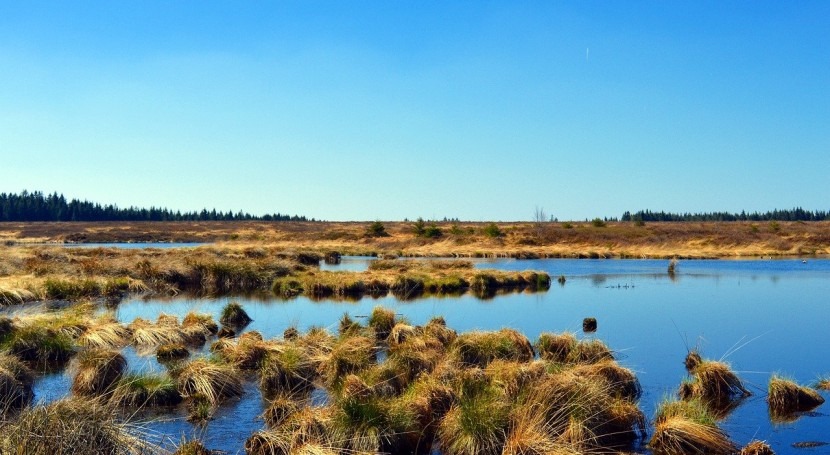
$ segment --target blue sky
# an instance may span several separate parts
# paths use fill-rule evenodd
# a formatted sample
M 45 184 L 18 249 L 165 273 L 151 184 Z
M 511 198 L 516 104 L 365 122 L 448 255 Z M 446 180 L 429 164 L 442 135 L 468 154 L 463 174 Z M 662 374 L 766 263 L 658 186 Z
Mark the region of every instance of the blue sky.
M 830 177 L 830 2 L 578 2 L 284 1 L 217 2 L 201 1 L 0 2 L 0 192 L 38 190 L 126 206 L 165 206 L 173 209 L 295 213 L 331 220 L 358 220 L 457 217 L 466 220 L 529 220 L 538 205 L 561 220 L 621 215 L 624 210 L 731 211 L 800 207 L 827 210 Z

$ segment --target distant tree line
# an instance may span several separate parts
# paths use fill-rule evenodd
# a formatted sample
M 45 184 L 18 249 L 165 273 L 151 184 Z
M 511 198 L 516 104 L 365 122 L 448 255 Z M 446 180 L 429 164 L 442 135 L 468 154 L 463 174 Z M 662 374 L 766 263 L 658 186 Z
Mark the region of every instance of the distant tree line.
M 39 191 L 29 192 L 24 190 L 19 194 L 0 193 L 0 221 L 235 221 L 246 220 L 269 221 L 309 221 L 305 216 L 287 215 L 278 213 L 256 216 L 240 211 L 236 213 L 203 209 L 198 212 L 184 212 L 155 207 L 145 208 L 130 207 L 120 208 L 112 204 L 107 205 L 74 199 L 68 201 L 63 195 L 57 193 L 46 195 Z
M 696 213 L 686 213 L 680 214 L 661 211 L 655 212 L 643 210 L 633 213 L 627 211 L 621 216 L 621 221 L 665 222 L 686 221 L 773 221 L 817 221 L 830 220 L 830 212 L 824 211 L 808 211 L 799 207 L 788 210 L 774 210 L 761 213 L 757 212 L 747 213 L 743 211 L 739 213 L 718 212 Z

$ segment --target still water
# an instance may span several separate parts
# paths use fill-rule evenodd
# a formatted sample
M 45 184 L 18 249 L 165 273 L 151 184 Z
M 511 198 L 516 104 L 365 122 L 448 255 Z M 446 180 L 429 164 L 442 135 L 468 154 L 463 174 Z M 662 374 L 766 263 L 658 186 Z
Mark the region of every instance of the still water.
M 621 364 L 635 370 L 644 390 L 640 405 L 649 418 L 661 400 L 675 393 L 685 373 L 682 361 L 689 348 L 699 346 L 704 357 L 728 361 L 754 394 L 720 424 L 740 446 L 753 439 L 766 440 L 778 454 L 806 452 L 792 447 L 793 442 L 830 441 L 830 418 L 823 407 L 791 424 L 773 425 L 769 420 L 765 400 L 767 383 L 772 373 L 779 373 L 807 385 L 830 373 L 826 347 L 830 345 L 830 331 L 826 330 L 830 306 L 830 259 L 680 261 L 675 278 L 667 275 L 667 260 L 551 260 L 475 260 L 476 267 L 510 270 L 544 269 L 555 279 L 549 292 L 509 294 L 482 301 L 470 295 L 446 298 L 432 297 L 403 302 L 391 296 L 378 299 L 366 297 L 359 301 L 312 301 L 302 297 L 290 300 L 256 300 L 241 298 L 145 300 L 126 300 L 117 308 L 117 318 L 127 323 L 138 317 L 155 319 L 160 312 L 182 316 L 190 310 L 211 313 L 217 320 L 222 307 L 231 299 L 241 303 L 254 320 L 245 330 L 258 330 L 267 338 L 280 336 L 289 325 L 302 330 L 321 325 L 335 332 L 338 319 L 345 311 L 354 317 L 367 316 L 376 304 L 391 308 L 414 324 L 424 324 L 433 316 L 442 315 L 455 330 L 518 328 L 534 341 L 541 332 L 579 331 L 584 317 L 596 317 L 599 327 L 596 334 L 579 336 L 599 338 L 611 347 Z M 179 417 L 152 426 L 152 430 L 179 442 L 181 435 L 201 434 L 209 448 L 241 453 L 245 439 L 264 424 L 257 418 L 264 406 L 256 387 L 250 385 L 244 398 L 224 405 L 205 430 L 196 429 Z M 68 378 L 58 375 L 42 379 L 35 390 L 41 400 L 56 396 L 54 389 L 68 390 Z M 159 369 L 153 358 L 129 353 L 131 369 Z M 368 265 L 369 258 L 351 258 L 346 264 L 351 271 Z M 810 453 L 830 453 L 830 445 L 806 451 Z M 564 286 L 555 281 L 560 275 L 567 277 Z

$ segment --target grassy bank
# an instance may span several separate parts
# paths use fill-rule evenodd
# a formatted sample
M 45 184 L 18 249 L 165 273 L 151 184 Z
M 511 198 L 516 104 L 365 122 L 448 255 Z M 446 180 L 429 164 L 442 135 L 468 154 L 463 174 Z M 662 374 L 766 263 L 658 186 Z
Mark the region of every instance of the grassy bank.
M 337 251 L 343 254 L 390 254 L 410 256 L 475 257 L 612 257 L 635 258 L 648 257 L 665 258 L 670 257 L 693 258 L 830 254 L 830 222 L 716 222 L 636 223 L 611 222 L 481 223 L 435 223 L 420 228 L 412 222 L 382 222 L 382 232 L 371 231 L 373 223 L 365 222 L 178 222 L 20 223 L 0 223 L 0 242 L 213 242 L 241 245 L 276 247 L 285 250 L 308 250 L 323 254 L 328 251 Z
M 378 261 L 370 270 L 363 272 L 322 272 L 318 266 L 324 255 L 306 250 L 288 250 L 272 246 L 255 246 L 227 243 L 219 245 L 177 249 L 64 248 L 56 246 L 5 247 L 4 255 L 0 257 L 0 305 L 18 304 L 36 300 L 77 300 L 101 298 L 117 299 L 130 294 L 153 294 L 172 295 L 184 292 L 201 295 L 246 294 L 262 293 L 287 298 L 302 294 L 314 298 L 359 298 L 364 295 L 381 296 L 391 293 L 403 299 L 414 298 L 424 294 L 457 294 L 469 291 L 486 298 L 505 291 L 546 290 L 550 285 L 550 277 L 542 272 L 508 272 L 477 270 L 470 261 L 442 261 L 438 262 L 391 260 Z

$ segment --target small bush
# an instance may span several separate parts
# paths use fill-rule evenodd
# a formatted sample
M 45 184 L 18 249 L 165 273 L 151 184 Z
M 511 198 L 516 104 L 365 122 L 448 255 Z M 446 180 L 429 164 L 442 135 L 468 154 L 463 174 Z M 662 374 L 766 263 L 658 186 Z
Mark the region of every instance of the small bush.
M 491 223 L 483 229 L 484 235 L 491 238 L 497 238 L 505 236 L 502 230 L 494 223 Z
M 366 235 L 369 237 L 388 237 L 389 235 L 387 232 L 383 223 L 379 221 L 372 222 L 367 228 Z
M 602 228 L 606 227 L 607 225 L 605 221 L 599 218 L 594 218 L 591 223 L 593 227 Z

